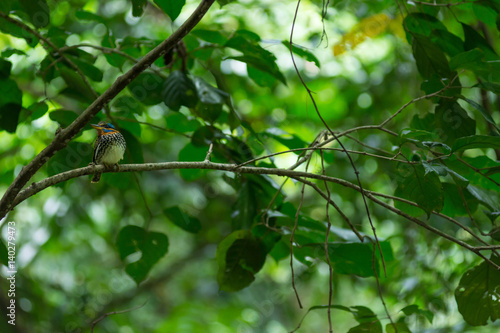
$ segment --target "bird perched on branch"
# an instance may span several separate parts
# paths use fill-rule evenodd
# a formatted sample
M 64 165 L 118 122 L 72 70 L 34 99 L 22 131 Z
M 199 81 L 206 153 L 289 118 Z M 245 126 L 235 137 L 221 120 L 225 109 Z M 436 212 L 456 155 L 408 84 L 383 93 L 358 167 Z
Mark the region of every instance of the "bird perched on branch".
M 97 124 L 91 124 L 92 127 L 96 129 L 98 135 L 94 145 L 93 159 L 92 164 L 96 165 L 99 164 L 103 164 L 108 168 L 115 165 L 119 168 L 118 162 L 123 158 L 126 146 L 126 142 L 122 134 L 109 123 L 102 121 Z M 93 183 L 99 182 L 102 173 L 95 173 L 91 181 Z

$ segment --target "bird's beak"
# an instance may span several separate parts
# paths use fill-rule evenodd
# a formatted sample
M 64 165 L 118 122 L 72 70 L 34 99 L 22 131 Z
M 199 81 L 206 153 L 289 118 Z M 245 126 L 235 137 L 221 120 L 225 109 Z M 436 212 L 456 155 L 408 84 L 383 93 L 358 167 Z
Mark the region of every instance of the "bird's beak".
M 90 124 L 93 128 L 98 129 L 101 127 L 95 124 Z

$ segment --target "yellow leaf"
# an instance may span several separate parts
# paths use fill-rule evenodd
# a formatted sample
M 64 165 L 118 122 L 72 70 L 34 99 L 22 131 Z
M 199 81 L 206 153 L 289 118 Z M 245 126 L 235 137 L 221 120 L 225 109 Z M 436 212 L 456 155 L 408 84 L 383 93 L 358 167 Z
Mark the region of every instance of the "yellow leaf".
M 352 50 L 358 45 L 367 39 L 375 37 L 383 33 L 389 29 L 395 34 L 400 35 L 400 33 L 396 28 L 398 24 L 402 32 L 401 21 L 401 16 L 391 19 L 387 14 L 376 14 L 362 20 L 356 25 L 346 34 L 345 34 L 340 42 L 333 46 L 333 52 L 335 56 L 342 54 L 348 50 Z

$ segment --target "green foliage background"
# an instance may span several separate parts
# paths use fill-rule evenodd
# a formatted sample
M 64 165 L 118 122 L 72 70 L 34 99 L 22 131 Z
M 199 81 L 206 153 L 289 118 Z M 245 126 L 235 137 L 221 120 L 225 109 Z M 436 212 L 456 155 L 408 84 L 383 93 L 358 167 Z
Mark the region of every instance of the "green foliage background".
M 78 177 L 49 188 L 21 203 L 2 220 L 0 303 L 2 310 L 0 332 L 88 332 L 102 314 L 131 309 L 96 322 L 95 332 L 292 332 L 328 332 L 327 312 L 331 280 L 331 315 L 334 332 L 498 332 L 500 308 L 500 260 L 490 246 L 498 246 L 500 169 L 499 102 L 500 85 L 499 24 L 500 2 L 495 0 L 424 3 L 416 1 L 357 1 L 301 2 L 295 23 L 292 49 L 296 65 L 324 120 L 341 138 L 359 172 L 379 241 L 376 245 L 361 193 L 337 183 L 328 183 L 328 189 L 341 214 L 311 187 L 285 177 L 233 173 L 199 168 L 135 173 L 104 173 L 99 184 L 90 184 L 90 177 Z M 325 128 L 291 61 L 289 40 L 297 2 L 271 0 L 216 2 L 201 21 L 178 45 L 135 79 L 92 122 L 108 119 L 124 134 L 128 149 L 123 163 L 203 161 L 212 143 L 211 162 L 238 164 L 281 151 L 309 147 Z M 48 145 L 59 127 L 67 127 L 120 76 L 182 24 L 200 2 L 191 0 L 33 1 L 0 1 L 0 193 L 5 192 L 22 168 Z M 37 172 L 29 184 L 90 163 L 95 131 L 88 125 Z M 350 160 L 334 140 L 323 153 L 314 152 L 296 169 L 331 176 L 358 185 Z M 9 326 L 6 319 L 9 221 L 15 222 L 17 326 Z M 253 162 L 249 166 L 286 169 L 295 164 L 304 151 L 294 151 Z M 393 211 L 372 201 L 370 191 L 386 195 L 374 197 L 389 205 Z M 335 56 L 332 48 L 344 41 L 347 51 Z M 342 215 L 366 238 L 361 243 Z M 327 194 L 324 181 L 310 180 Z M 293 279 L 302 305 L 301 309 L 291 284 Z M 289 261 L 293 249 L 293 273 Z

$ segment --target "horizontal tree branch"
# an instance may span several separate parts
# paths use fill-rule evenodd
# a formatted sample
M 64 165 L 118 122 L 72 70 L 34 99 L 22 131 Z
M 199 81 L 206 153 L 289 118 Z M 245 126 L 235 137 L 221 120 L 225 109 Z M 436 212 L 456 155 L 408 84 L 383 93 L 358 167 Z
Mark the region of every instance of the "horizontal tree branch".
M 73 178 L 93 174 L 97 172 L 105 173 L 112 172 L 134 172 L 184 169 L 200 169 L 225 171 L 243 174 L 259 174 L 274 175 L 294 178 L 299 177 L 324 180 L 357 190 L 359 190 L 359 187 L 349 182 L 338 178 L 301 171 L 282 169 L 259 167 L 240 166 L 236 164 L 213 163 L 206 161 L 201 162 L 171 162 L 155 163 L 133 164 L 126 164 L 120 165 L 120 170 L 112 170 L 108 169 L 103 165 L 91 165 L 61 173 L 32 184 L 18 194 L 13 202 L 12 208 L 16 206 L 20 203 L 28 198 L 49 187 Z
M 119 170 L 108 169 L 103 165 L 91 165 L 61 173 L 32 184 L 25 189 L 19 192 L 14 201 L 12 207 L 16 206 L 25 200 L 34 195 L 47 188 L 62 182 L 78 177 L 96 173 L 157 171 L 164 170 L 189 169 L 199 169 L 224 171 L 241 174 L 274 175 L 284 177 L 288 177 L 313 187 L 317 190 L 320 190 L 305 179 L 315 179 L 337 184 L 361 192 L 360 186 L 344 180 L 325 175 L 308 172 L 285 169 L 259 167 L 243 166 L 235 164 L 213 163 L 208 161 L 201 162 L 170 162 L 135 164 L 127 164 L 121 165 Z M 368 199 L 381 206 L 430 231 L 435 234 L 463 247 L 479 256 L 500 270 L 500 267 L 479 252 L 483 250 L 494 250 L 498 247 L 489 245 L 478 237 L 468 228 L 459 223 L 452 218 L 438 212 L 431 212 L 433 214 L 446 219 L 456 224 L 476 238 L 476 239 L 485 246 L 474 246 L 449 235 L 442 231 L 431 226 L 415 217 L 409 215 L 387 203 L 376 198 L 377 196 L 396 201 L 400 201 L 419 208 L 418 204 L 402 198 L 375 192 L 364 189 L 363 191 Z M 352 224 L 347 220 L 349 225 L 353 228 Z M 323 193 L 319 191 L 320 195 Z
M 57 152 L 66 147 L 70 140 L 81 131 L 84 126 L 108 103 L 126 87 L 141 73 L 150 66 L 153 62 L 164 54 L 174 46 L 196 26 L 214 2 L 216 0 L 203 0 L 200 4 L 189 18 L 183 24 L 164 41 L 148 53 L 126 73 L 117 78 L 115 82 L 100 96 L 72 123 L 66 128 L 59 131 L 55 136 L 54 140 L 33 159 L 27 166 L 23 167 L 21 171 L 6 191 L 0 201 L 0 219 L 4 218 L 9 211 L 14 207 L 14 202 L 18 194 L 36 172 Z

